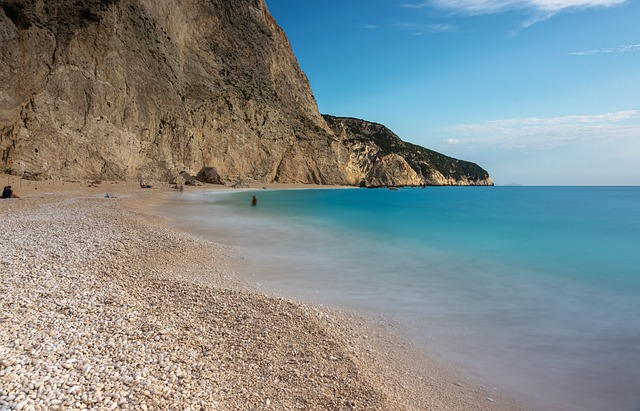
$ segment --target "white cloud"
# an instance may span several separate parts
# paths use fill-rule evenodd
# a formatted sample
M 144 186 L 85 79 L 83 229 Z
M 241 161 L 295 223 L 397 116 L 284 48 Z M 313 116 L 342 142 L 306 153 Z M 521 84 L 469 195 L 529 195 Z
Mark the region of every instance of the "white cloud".
M 581 56 L 597 54 L 619 54 L 631 52 L 640 52 L 640 44 L 631 44 L 629 45 L 625 45 L 616 47 L 606 48 L 602 48 L 590 50 L 567 53 L 570 55 Z
M 370 25 L 364 25 L 359 27 L 362 29 L 368 29 L 373 30 L 378 28 L 378 26 L 377 25 L 369 24 Z
M 560 11 L 566 9 L 574 9 L 598 7 L 610 7 L 620 5 L 626 3 L 627 0 L 528 0 L 523 3 L 528 3 L 537 8 L 544 11 Z
M 489 14 L 518 9 L 528 9 L 541 12 L 554 14 L 562 10 L 598 7 L 610 7 L 626 3 L 629 0 L 431 0 L 403 4 L 403 7 L 417 9 L 428 7 L 435 7 L 450 10 L 469 15 Z
M 456 26 L 448 24 L 427 24 L 408 22 L 396 22 L 396 26 L 403 30 L 410 31 L 417 35 L 432 34 L 439 33 L 454 32 L 457 30 Z
M 438 33 L 451 32 L 456 30 L 456 27 L 452 25 L 448 24 L 430 24 L 426 26 L 428 27 L 427 28 L 430 33 Z
M 429 2 L 423 2 L 419 3 L 406 3 L 402 4 L 402 7 L 406 8 L 415 9 L 419 9 L 430 6 L 432 4 Z
M 627 139 L 631 138 L 640 141 L 640 110 L 628 110 L 596 115 L 581 115 L 546 118 L 530 118 L 498 120 L 475 124 L 468 124 L 456 125 L 444 128 L 446 132 L 457 136 L 447 138 L 444 143 L 452 145 L 479 144 L 495 146 L 510 149 L 546 149 L 573 144 L 592 142 L 603 142 Z
M 515 35 L 520 29 L 525 29 L 535 24 L 546 20 L 558 13 L 568 10 L 575 10 L 591 8 L 606 8 L 621 5 L 626 3 L 631 0 L 432 0 L 424 1 L 403 3 L 402 7 L 413 9 L 420 9 L 428 7 L 433 7 L 468 16 L 494 14 L 514 10 L 521 10 L 531 15 L 531 17 L 520 24 L 518 29 L 515 30 L 510 34 Z
M 430 146 L 455 158 L 467 159 L 475 162 L 488 170 L 497 184 L 517 182 L 522 184 L 541 185 L 636 185 L 640 184 L 640 170 L 637 160 L 640 156 L 640 109 L 593 115 L 583 115 L 546 118 L 526 118 L 489 121 L 481 123 L 456 125 L 440 130 L 443 140 Z

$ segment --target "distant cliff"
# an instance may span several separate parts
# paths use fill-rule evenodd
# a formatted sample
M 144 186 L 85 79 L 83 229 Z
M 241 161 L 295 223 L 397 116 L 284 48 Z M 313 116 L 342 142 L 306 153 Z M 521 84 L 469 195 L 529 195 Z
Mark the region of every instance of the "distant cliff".
M 373 187 L 384 186 L 457 185 L 493 185 L 493 181 L 487 172 L 475 163 L 455 159 L 422 147 L 402 141 L 397 135 L 383 125 L 353 118 L 342 118 L 324 115 L 324 119 L 334 132 L 342 141 L 349 151 L 352 165 L 351 176 L 359 179 L 361 185 Z
M 442 177 L 428 168 L 435 163 L 415 154 L 424 149 L 389 151 L 383 143 L 375 156 L 361 154 L 366 144 L 370 153 L 377 150 L 350 134 L 348 139 L 333 130 L 321 116 L 307 78 L 299 66 L 285 33 L 271 16 L 263 0 L 0 0 L 0 171 L 37 178 L 91 178 L 102 179 L 147 178 L 170 180 L 183 171 L 194 175 L 205 166 L 214 168 L 227 182 L 247 177 L 258 181 L 358 185 L 363 179 L 374 185 L 384 182 L 442 184 L 480 183 L 482 178 L 463 167 L 449 172 L 435 165 Z

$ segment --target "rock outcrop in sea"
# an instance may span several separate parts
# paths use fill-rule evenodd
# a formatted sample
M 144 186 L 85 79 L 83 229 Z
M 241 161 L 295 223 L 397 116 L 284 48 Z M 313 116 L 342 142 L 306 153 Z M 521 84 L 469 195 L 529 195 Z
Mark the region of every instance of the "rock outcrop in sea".
M 319 112 L 308 79 L 301 70 L 286 35 L 268 11 L 265 0 L 16 0 L 1 0 L 0 9 L 0 171 L 31 178 L 148 179 L 172 180 L 183 171 L 194 176 L 205 167 L 213 167 L 224 181 L 257 180 L 267 182 L 335 184 L 404 185 L 431 184 L 477 184 L 482 180 L 462 169 L 444 174 L 435 163 L 420 159 L 405 150 L 377 156 L 363 156 L 352 140 L 339 137 Z

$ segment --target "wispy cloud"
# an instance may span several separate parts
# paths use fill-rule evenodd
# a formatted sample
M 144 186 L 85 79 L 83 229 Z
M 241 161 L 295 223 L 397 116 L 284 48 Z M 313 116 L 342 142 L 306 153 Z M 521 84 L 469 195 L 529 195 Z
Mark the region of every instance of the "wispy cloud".
M 415 9 L 421 9 L 432 5 L 431 2 L 414 2 L 412 3 L 404 3 L 403 2 L 402 7 L 406 8 Z
M 454 32 L 458 29 L 455 25 L 447 24 L 428 24 L 408 22 L 398 22 L 394 24 L 401 29 L 412 32 L 415 35 L 433 34 L 438 33 Z
M 514 149 L 547 149 L 580 142 L 595 141 L 599 142 L 631 138 L 640 139 L 640 110 L 628 110 L 596 115 L 582 115 L 545 118 L 530 118 L 498 120 L 475 124 L 466 124 L 447 127 L 443 130 L 453 135 L 445 140 L 446 144 L 454 145 L 473 144 L 482 144 Z
M 427 27 L 427 31 L 431 33 L 438 33 L 451 32 L 456 31 L 456 26 L 449 24 L 429 24 L 425 27 Z
M 615 47 L 607 48 L 591 49 L 593 50 L 580 51 L 568 53 L 570 55 L 581 56 L 597 54 L 619 54 L 631 52 L 640 52 L 640 44 L 629 44 L 631 45 L 626 45 Z
M 538 23 L 548 19 L 558 13 L 563 11 L 584 9 L 591 8 L 606 8 L 621 5 L 626 3 L 631 0 L 426 0 L 403 3 L 402 7 L 413 9 L 420 9 L 430 7 L 447 10 L 453 13 L 470 16 L 492 14 L 515 10 L 521 10 L 531 15 L 531 17 L 521 23 L 518 30 L 514 30 L 513 35 L 520 29 L 524 29 Z
M 554 13 L 568 9 L 576 9 L 598 7 L 610 7 L 626 3 L 629 0 L 431 0 L 427 1 L 423 1 L 404 3 L 402 6 L 406 8 L 419 9 L 427 7 L 435 7 L 449 10 L 469 15 L 489 14 L 518 9 L 527 9 Z
M 359 28 L 363 29 L 374 30 L 378 28 L 378 26 L 376 25 L 370 24 L 366 24 L 368 25 L 363 25 L 359 27 Z

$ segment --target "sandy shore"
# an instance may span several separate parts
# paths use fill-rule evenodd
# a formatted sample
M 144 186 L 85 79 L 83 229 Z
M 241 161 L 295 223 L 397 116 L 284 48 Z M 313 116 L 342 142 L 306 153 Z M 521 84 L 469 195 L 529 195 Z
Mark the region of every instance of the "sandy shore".
M 0 175 L 22 199 L 0 200 L 2 228 L 0 249 L 0 410 L 158 409 L 196 410 L 518 410 L 523 408 L 492 389 L 479 386 L 437 360 L 427 358 L 387 329 L 357 315 L 262 295 L 241 280 L 233 272 L 243 259 L 231 248 L 170 227 L 164 219 L 148 211 L 152 203 L 160 201 L 172 192 L 167 184 L 155 184 L 153 189 L 140 189 L 137 182 L 28 182 Z

